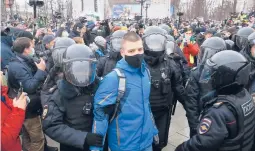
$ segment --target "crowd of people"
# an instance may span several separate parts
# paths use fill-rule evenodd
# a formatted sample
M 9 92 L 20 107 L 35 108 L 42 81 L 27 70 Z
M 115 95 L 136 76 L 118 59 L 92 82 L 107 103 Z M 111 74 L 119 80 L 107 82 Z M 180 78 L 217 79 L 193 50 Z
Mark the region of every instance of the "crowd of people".
M 160 20 L 148 20 L 144 23 L 114 22 L 108 19 L 96 22 L 88 20 L 84 16 L 73 22 L 62 23 L 57 30 L 51 26 L 35 30 L 28 28 L 22 29 L 12 26 L 2 27 L 1 38 L 1 151 L 55 151 L 59 149 L 47 145 L 46 135 L 60 144 L 60 151 L 109 151 L 162 151 L 167 145 L 171 117 L 174 113 L 177 101 L 181 103 L 185 110 L 190 129 L 190 139 L 176 147 L 175 151 L 213 151 L 217 150 L 228 151 L 255 151 L 255 113 L 254 109 L 255 85 L 255 12 L 251 13 L 232 16 L 224 22 L 204 21 L 194 19 L 189 21 L 175 22 L 168 18 Z

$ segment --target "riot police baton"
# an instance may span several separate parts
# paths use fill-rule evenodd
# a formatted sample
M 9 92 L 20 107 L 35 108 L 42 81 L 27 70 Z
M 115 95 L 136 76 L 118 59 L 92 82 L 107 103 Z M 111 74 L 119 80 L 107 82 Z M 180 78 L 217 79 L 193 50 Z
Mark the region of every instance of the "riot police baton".
M 252 97 L 254 102 L 255 102 L 255 93 L 252 93 Z
M 177 104 L 177 100 L 176 100 L 173 105 L 172 108 L 172 115 L 176 114 L 175 113 L 176 108 Z

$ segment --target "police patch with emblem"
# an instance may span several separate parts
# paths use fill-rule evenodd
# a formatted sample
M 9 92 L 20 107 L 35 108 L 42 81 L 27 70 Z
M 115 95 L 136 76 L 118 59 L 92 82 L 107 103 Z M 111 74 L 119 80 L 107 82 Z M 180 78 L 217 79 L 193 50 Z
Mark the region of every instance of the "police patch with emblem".
M 209 131 L 209 130 L 211 126 L 212 122 L 209 118 L 206 118 L 202 119 L 202 120 L 200 124 L 199 130 L 199 134 L 204 134 Z
M 243 109 L 244 116 L 247 116 L 254 111 L 254 103 L 252 99 L 242 105 L 242 109 Z
M 42 120 L 43 118 L 44 120 L 48 112 L 48 105 L 45 105 L 43 108 Z

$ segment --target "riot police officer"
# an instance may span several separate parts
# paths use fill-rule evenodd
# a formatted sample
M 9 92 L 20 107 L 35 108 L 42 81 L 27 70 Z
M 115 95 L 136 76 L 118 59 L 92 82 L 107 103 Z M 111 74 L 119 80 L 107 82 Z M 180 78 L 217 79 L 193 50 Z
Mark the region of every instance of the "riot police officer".
M 106 55 L 107 54 L 106 47 L 106 40 L 101 36 L 96 36 L 93 43 L 91 45 L 90 43 L 90 48 L 94 51 L 96 58 L 97 59 L 98 59 Z
M 167 33 L 167 35 L 170 35 L 171 31 L 171 29 L 168 25 L 164 24 L 160 24 L 159 26 L 160 28 L 165 30 Z
M 160 151 L 167 145 L 168 139 L 168 135 L 171 117 L 171 112 L 173 101 L 173 93 L 175 93 L 179 101 L 183 104 L 186 99 L 185 95 L 186 96 L 182 82 L 182 77 L 174 60 L 169 58 L 170 57 L 166 54 L 166 50 L 165 46 L 167 41 L 166 35 L 164 30 L 156 26 L 151 26 L 146 29 L 143 36 L 144 53 L 144 57 L 145 61 L 148 65 L 150 71 L 151 77 L 151 84 L 150 101 L 152 112 L 153 113 L 156 125 L 159 131 L 159 144 L 153 146 L 153 151 Z
M 254 94 L 255 92 L 255 32 L 254 32 L 248 36 L 248 42 L 245 48 L 246 49 L 243 49 L 242 53 L 246 58 L 250 63 L 251 61 L 251 69 L 249 81 L 248 85 L 245 87 L 251 92 L 249 93 Z
M 177 147 L 175 151 L 213 151 L 217 150 L 226 151 L 235 151 L 239 150 L 246 151 L 250 151 L 253 144 L 254 138 L 255 120 L 254 122 L 255 115 L 253 98 L 244 87 L 249 81 L 250 64 L 246 59 L 246 58 L 239 53 L 231 50 L 227 50 L 218 53 L 206 61 L 199 82 L 208 87 L 207 93 L 213 92 L 215 95 L 210 99 L 205 99 L 206 104 L 200 116 L 200 121 L 197 134 Z
M 226 46 L 228 51 L 229 50 L 233 50 L 235 45 L 235 43 L 231 40 L 227 39 L 229 40 L 225 40 Z
M 97 67 L 97 76 L 99 77 L 103 77 L 107 74 L 113 70 L 117 62 L 122 58 L 120 52 L 121 47 L 121 43 L 123 36 L 128 32 L 124 30 L 118 30 L 113 33 L 110 38 L 110 46 L 109 55 L 104 57 L 101 57 L 98 62 Z
M 239 52 L 243 50 L 247 44 L 248 42 L 248 36 L 255 31 L 251 28 L 249 27 L 245 27 L 240 29 L 239 29 L 236 35 L 234 35 L 233 40 L 235 43 L 235 51 Z
M 178 45 L 176 45 L 174 37 L 170 35 L 171 31 L 171 29 L 168 25 L 164 24 L 159 25 L 160 28 L 166 31 L 167 43 L 166 53 L 169 55 L 171 55 L 174 60 L 177 61 L 177 64 L 180 64 L 180 69 L 182 72 L 184 84 L 184 86 L 188 78 L 189 74 L 190 67 L 189 69 L 188 64 L 188 63 L 182 51 Z
M 183 85 L 185 85 L 188 79 L 190 71 L 190 68 L 188 67 L 188 63 L 182 51 L 179 47 L 175 42 L 174 38 L 170 35 L 166 35 L 167 39 L 166 48 L 166 54 L 170 56 L 170 58 L 174 60 L 176 63 L 178 67 L 178 68 L 182 74 L 183 80 Z
M 96 59 L 91 49 L 87 46 L 78 44 L 74 44 L 67 48 L 63 55 L 63 65 L 64 79 L 58 81 L 57 86 L 58 87 L 43 108 L 43 113 L 42 117 L 43 121 L 43 128 L 45 133 L 54 140 L 60 143 L 60 151 L 89 151 L 89 147 L 90 145 L 102 147 L 103 137 L 97 134 L 90 133 L 92 126 L 92 103 L 93 97 L 95 93 L 96 84 L 95 80 L 96 74 Z
M 63 58 L 63 54 L 68 47 L 76 43 L 75 42 L 73 39 L 65 37 L 61 37 L 56 40 L 54 48 L 52 52 L 52 57 L 54 65 L 50 70 L 44 83 L 42 87 L 41 96 L 40 94 L 42 106 L 43 105 L 46 104 L 45 103 L 52 94 L 57 87 L 57 81 L 63 78 L 62 63 Z
M 189 98 L 185 103 L 186 107 L 187 117 L 190 129 L 190 137 L 191 137 L 196 134 L 197 130 L 197 126 L 199 122 L 199 115 L 203 107 L 203 102 L 199 100 L 201 100 L 201 96 L 203 96 L 203 91 L 200 85 L 199 84 L 199 78 L 201 74 L 201 71 L 207 59 L 211 57 L 218 52 L 225 50 L 226 50 L 226 44 L 224 40 L 218 37 L 211 37 L 204 41 L 202 45 L 201 46 L 200 51 L 198 55 L 198 66 L 192 69 L 191 68 L 190 76 L 187 82 L 185 87 L 187 94 Z
M 251 63 L 251 70 L 249 78 L 249 83 L 247 87 L 247 88 L 252 95 L 254 100 L 255 96 L 255 59 L 252 58 L 255 58 L 255 32 L 254 32 L 248 36 L 249 45 L 248 48 L 250 48 L 250 54 L 249 52 L 250 56 L 249 54 L 250 57 L 246 59 L 249 60 Z M 255 135 L 254 138 L 254 142 L 252 150 L 255 150 Z

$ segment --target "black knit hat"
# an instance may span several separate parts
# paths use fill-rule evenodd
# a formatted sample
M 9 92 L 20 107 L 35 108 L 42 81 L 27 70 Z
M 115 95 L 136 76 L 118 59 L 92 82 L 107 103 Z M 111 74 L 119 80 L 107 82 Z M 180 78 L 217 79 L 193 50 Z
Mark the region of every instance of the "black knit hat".
M 48 44 L 56 38 L 52 35 L 45 35 L 43 38 L 42 43 L 44 44 Z
M 22 37 L 26 37 L 32 40 L 35 38 L 33 36 L 30 32 L 26 31 L 21 31 L 17 34 L 17 38 Z

